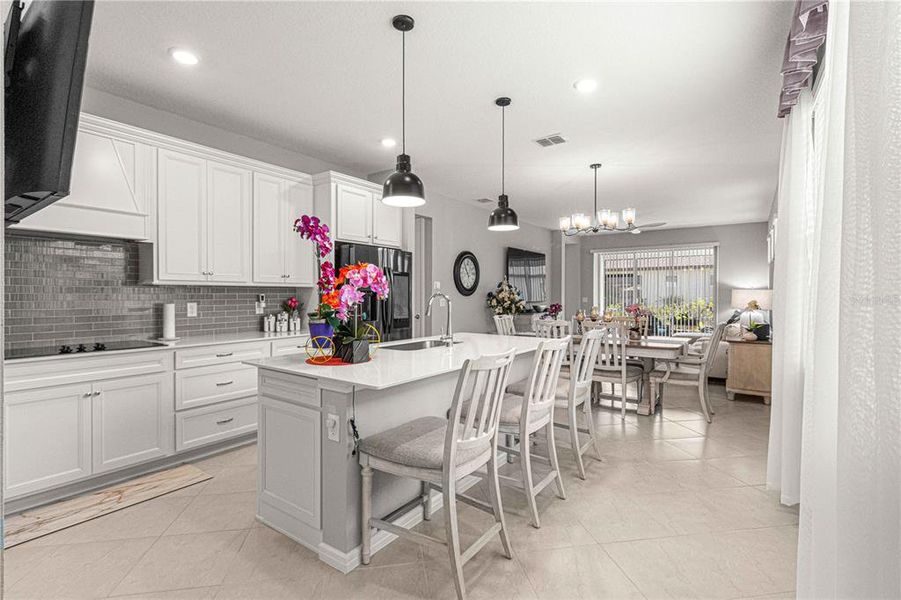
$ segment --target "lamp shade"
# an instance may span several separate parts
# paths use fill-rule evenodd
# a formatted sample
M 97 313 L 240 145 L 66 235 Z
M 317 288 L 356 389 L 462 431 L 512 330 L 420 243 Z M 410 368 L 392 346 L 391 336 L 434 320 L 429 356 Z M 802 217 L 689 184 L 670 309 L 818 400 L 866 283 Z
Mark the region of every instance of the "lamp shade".
M 507 196 L 502 194 L 499 198 L 498 205 L 489 216 L 488 229 L 492 231 L 511 231 L 519 229 L 518 221 L 518 217 L 514 210 L 509 207 Z
M 398 156 L 397 167 L 396 171 L 387 177 L 383 185 L 383 192 L 382 201 L 385 205 L 400 207 L 417 207 L 425 204 L 424 186 L 420 178 L 411 171 L 410 156 L 402 154 Z
M 772 306 L 772 289 L 736 289 L 732 289 L 731 303 L 732 308 L 739 309 L 745 309 L 751 301 L 756 301 L 760 309 L 765 310 L 770 310 Z

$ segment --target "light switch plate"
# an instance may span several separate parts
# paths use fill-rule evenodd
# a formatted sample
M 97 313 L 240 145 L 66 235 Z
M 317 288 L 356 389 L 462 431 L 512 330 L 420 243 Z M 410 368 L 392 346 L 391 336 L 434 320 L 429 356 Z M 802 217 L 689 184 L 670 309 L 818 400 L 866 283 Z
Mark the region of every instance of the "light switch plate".
M 188 302 L 186 306 L 187 308 L 187 317 L 198 317 L 198 304 L 195 302 Z
M 256 315 L 260 315 L 264 314 L 264 310 L 265 304 L 262 302 L 255 302 L 255 313 Z

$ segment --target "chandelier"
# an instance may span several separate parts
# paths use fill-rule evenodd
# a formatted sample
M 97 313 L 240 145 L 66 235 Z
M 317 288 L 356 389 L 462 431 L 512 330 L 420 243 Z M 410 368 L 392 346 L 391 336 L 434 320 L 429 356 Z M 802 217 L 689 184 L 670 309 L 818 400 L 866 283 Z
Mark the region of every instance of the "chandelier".
M 589 166 L 594 172 L 594 211 L 592 215 L 587 215 L 582 212 L 559 218 L 559 229 L 565 236 L 573 236 L 581 234 L 593 234 L 603 232 L 627 232 L 635 234 L 641 233 L 642 229 L 636 224 L 637 212 L 635 208 L 626 208 L 619 212 L 608 209 L 597 210 L 597 172 L 602 165 L 598 162 Z M 660 222 L 646 225 L 642 228 L 662 227 L 666 223 Z M 620 213 L 622 217 L 622 224 L 620 224 Z

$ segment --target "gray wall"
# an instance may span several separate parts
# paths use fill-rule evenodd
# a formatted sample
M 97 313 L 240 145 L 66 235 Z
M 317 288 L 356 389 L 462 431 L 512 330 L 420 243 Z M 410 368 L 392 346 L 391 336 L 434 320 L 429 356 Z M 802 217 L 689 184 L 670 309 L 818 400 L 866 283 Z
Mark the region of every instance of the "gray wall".
M 617 249 L 639 247 L 653 247 L 710 242 L 718 242 L 718 298 L 719 318 L 723 319 L 733 312 L 730 308 L 731 292 L 732 288 L 769 288 L 770 276 L 766 253 L 767 222 L 654 231 L 647 231 L 637 236 L 627 235 L 601 235 L 582 238 L 580 242 L 580 276 L 578 297 L 588 297 L 587 303 L 567 306 L 567 312 L 571 314 L 580 306 L 590 308 L 593 298 L 593 261 L 591 251 L 595 249 Z M 574 287 L 570 292 L 570 282 L 567 276 L 567 298 L 576 291 Z
M 454 330 L 460 332 L 494 332 L 494 325 L 485 303 L 487 293 L 493 290 L 505 274 L 506 248 L 510 246 L 543 253 L 547 256 L 548 274 L 552 282 L 554 265 L 551 260 L 552 231 L 520 222 L 520 230 L 509 232 L 491 232 L 487 230 L 488 211 L 430 193 L 427 204 L 416 209 L 417 214 L 433 218 L 433 279 L 441 282 L 441 290 L 449 296 L 453 302 Z M 453 282 L 453 264 L 458 254 L 465 250 L 472 251 L 478 259 L 480 267 L 480 279 L 478 288 L 472 296 L 464 297 L 458 293 Z M 444 326 L 444 308 L 433 313 L 433 332 L 439 332 Z
M 365 176 L 336 164 L 321 160 L 298 152 L 273 145 L 260 140 L 241 135 L 165 111 L 154 108 L 91 88 L 84 88 L 81 111 L 91 114 L 228 152 L 310 174 L 333 170 L 359 177 Z

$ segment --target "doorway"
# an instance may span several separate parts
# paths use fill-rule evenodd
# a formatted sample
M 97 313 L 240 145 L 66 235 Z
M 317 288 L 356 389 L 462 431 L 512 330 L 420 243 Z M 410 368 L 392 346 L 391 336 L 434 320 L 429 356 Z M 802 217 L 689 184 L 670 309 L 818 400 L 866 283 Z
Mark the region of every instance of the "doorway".
M 413 338 L 432 336 L 432 318 L 425 315 L 425 307 L 432 290 L 433 280 L 432 260 L 433 256 L 432 237 L 432 218 L 420 215 L 415 215 L 414 277 L 415 281 L 413 333 Z

